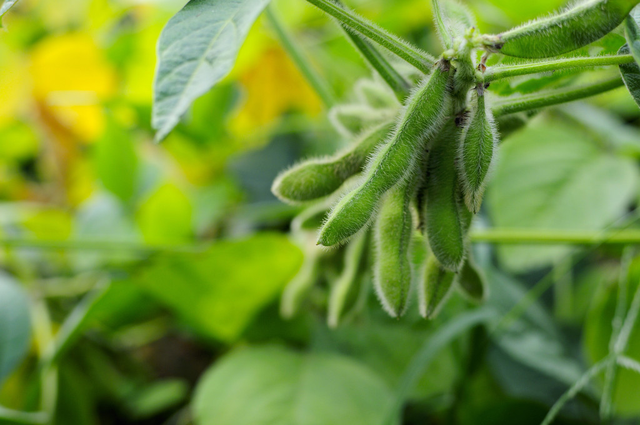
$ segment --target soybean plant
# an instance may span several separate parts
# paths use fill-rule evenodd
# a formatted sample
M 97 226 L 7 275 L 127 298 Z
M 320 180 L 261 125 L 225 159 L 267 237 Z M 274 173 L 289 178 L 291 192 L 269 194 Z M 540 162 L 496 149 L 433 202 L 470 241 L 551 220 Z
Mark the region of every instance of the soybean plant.
M 564 10 L 500 33 L 484 34 L 477 28 L 473 14 L 456 0 L 431 0 L 432 10 L 443 51 L 436 57 L 385 31 L 335 0 L 306 0 L 332 17 L 375 73 L 355 83 L 352 96 L 357 102 L 339 104 L 327 84 L 307 61 L 270 8 L 267 15 L 283 43 L 328 107 L 337 136 L 349 140 L 349 147 L 329 158 L 310 158 L 283 172 L 273 183 L 273 193 L 284 202 L 305 206 L 291 230 L 309 255 L 299 274 L 285 289 L 281 311 L 288 317 L 297 311 L 317 281 L 332 281 L 329 298 L 330 324 L 334 327 L 366 291 L 363 286 L 372 269 L 375 289 L 386 312 L 398 318 L 410 307 L 410 296 L 417 291 L 420 313 L 429 319 L 435 316 L 455 287 L 473 301 L 483 301 L 487 291 L 483 276 L 471 259 L 469 235 L 474 216 L 482 213 L 482 199 L 498 154 L 500 139 L 519 129 L 543 108 L 592 96 L 625 86 L 640 106 L 640 27 L 634 9 L 640 0 L 589 0 L 578 2 Z M 176 118 L 203 89 L 213 85 L 230 69 L 228 58 L 238 53 L 226 51 L 220 63 L 211 62 L 220 47 L 215 38 L 194 62 L 211 65 L 216 72 L 201 74 L 178 73 L 184 84 L 179 98 L 174 95 L 176 87 L 165 87 L 167 77 L 175 78 L 174 67 L 197 49 L 187 49 L 189 40 L 172 40 L 183 26 L 202 21 L 214 29 L 223 17 L 204 14 L 203 2 L 189 2 L 175 19 L 175 27 L 161 36 L 154 122 L 161 138 L 175 126 Z M 267 0 L 245 0 L 240 2 L 222 1 L 236 29 L 234 37 L 244 37 Z M 519 95 L 510 84 L 534 81 L 535 90 Z M 427 255 L 417 255 L 415 240 L 424 241 L 419 250 Z M 534 74 L 554 72 L 542 80 Z

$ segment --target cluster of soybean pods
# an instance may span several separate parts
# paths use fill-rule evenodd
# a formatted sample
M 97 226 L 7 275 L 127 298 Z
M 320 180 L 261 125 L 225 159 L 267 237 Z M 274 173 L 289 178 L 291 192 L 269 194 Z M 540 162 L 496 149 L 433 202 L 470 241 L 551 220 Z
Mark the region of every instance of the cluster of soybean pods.
M 293 231 L 308 247 L 305 262 L 298 274 L 285 290 L 281 306 L 283 315 L 292 316 L 308 294 L 322 269 L 322 258 L 327 252 L 314 246 L 332 247 L 345 245 L 342 272 L 334 276 L 328 303 L 330 325 L 337 325 L 363 268 L 372 264 L 374 287 L 383 307 L 393 318 L 405 314 L 412 291 L 417 292 L 421 316 L 435 317 L 454 286 L 475 301 L 486 297 L 485 284 L 470 255 L 468 233 L 474 216 L 479 211 L 488 177 L 496 161 L 499 133 L 486 96 L 488 86 L 483 81 L 488 54 L 497 54 L 525 58 L 549 58 L 578 49 L 599 39 L 616 28 L 640 0 L 589 0 L 551 16 L 528 23 L 498 35 L 481 35 L 475 28 L 472 15 L 461 5 L 450 1 L 432 2 L 445 50 L 428 76 L 409 75 L 417 84 L 402 106 L 389 89 L 373 80 L 362 80 L 354 87 L 360 104 L 342 105 L 331 110 L 332 123 L 342 132 L 354 140 L 348 149 L 331 157 L 307 160 L 282 173 L 273 184 L 273 192 L 286 203 L 310 205 L 293 223 Z M 373 255 L 364 255 L 370 245 Z

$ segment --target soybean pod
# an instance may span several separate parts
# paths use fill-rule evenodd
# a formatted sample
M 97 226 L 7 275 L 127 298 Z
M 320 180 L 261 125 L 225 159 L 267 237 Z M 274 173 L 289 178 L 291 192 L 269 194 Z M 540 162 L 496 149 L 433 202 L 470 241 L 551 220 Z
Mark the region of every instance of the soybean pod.
M 293 317 L 298 311 L 308 293 L 315 283 L 317 279 L 320 259 L 322 252 L 315 247 L 308 245 L 305 251 L 305 255 L 302 266 L 296 275 L 286 286 L 281 297 L 280 309 L 280 313 L 282 317 L 287 319 Z
M 415 185 L 411 182 L 402 182 L 386 193 L 374 228 L 375 248 L 374 284 L 378 296 L 384 309 L 388 312 L 390 316 L 396 318 L 403 315 L 408 304 L 412 278 L 411 259 L 409 254 L 414 226 L 414 222 L 411 207 L 411 201 L 415 193 Z
M 480 208 L 488 175 L 495 161 L 498 141 L 498 135 L 492 112 L 486 107 L 484 93 L 480 89 L 475 97 L 476 102 L 472 115 L 463 132 L 461 139 L 457 164 L 464 194 L 464 201 L 469 211 L 477 214 Z
M 465 296 L 474 302 L 481 302 L 487 298 L 487 292 L 485 279 L 471 258 L 468 258 L 461 270 L 458 277 L 458 285 Z
M 580 48 L 600 39 L 621 24 L 633 8 L 640 0 L 586 0 L 578 3 L 561 13 L 527 23 L 521 26 L 500 34 L 499 52 L 505 55 L 526 58 L 543 58 L 557 56 Z
M 438 138 L 432 143 L 427 162 L 426 180 L 423 188 L 424 192 L 423 221 L 430 248 L 433 254 L 444 268 L 455 272 L 459 270 L 463 263 L 465 252 L 465 239 L 472 217 L 462 202 L 457 169 L 455 165 L 458 152 L 458 143 L 462 131 L 453 119 L 448 122 Z
M 437 315 L 451 292 L 455 280 L 456 274 L 443 267 L 434 256 L 430 256 L 427 261 L 422 280 L 420 283 L 418 290 L 420 314 L 425 318 L 432 319 Z
M 410 98 L 409 102 L 395 131 L 390 140 L 378 149 L 368 164 L 362 184 L 342 199 L 333 209 L 327 221 L 320 232 L 318 243 L 325 246 L 331 246 L 341 243 L 356 233 L 369 222 L 375 211 L 381 197 L 396 184 L 414 174 L 427 142 L 441 129 L 450 110 L 450 95 L 449 91 L 450 67 L 448 62 L 442 60 L 437 67 Z
M 347 179 L 361 171 L 370 155 L 392 130 L 393 124 L 388 121 L 364 133 L 356 143 L 348 151 L 328 159 L 314 159 L 306 161 L 280 174 L 273 183 L 272 192 L 283 201 L 294 204 L 318 199 L 329 195 L 336 191 Z
M 338 326 L 350 294 L 358 277 L 357 275 L 360 270 L 364 252 L 366 247 L 367 233 L 363 233 L 352 240 L 346 248 L 344 256 L 344 267 L 340 275 L 332 287 L 330 292 L 328 308 L 328 326 L 334 328 Z

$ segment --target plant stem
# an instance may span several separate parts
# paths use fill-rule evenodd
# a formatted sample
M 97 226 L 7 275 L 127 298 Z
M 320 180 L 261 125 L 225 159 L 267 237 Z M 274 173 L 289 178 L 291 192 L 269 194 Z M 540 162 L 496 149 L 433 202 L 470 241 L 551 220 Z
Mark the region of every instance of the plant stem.
M 620 77 L 616 77 L 597 83 L 549 91 L 536 94 L 522 96 L 498 102 L 494 105 L 493 110 L 494 116 L 498 117 L 519 112 L 533 110 L 545 107 L 561 104 L 593 96 L 621 87 L 624 83 Z
M 336 19 L 349 28 L 381 45 L 425 73 L 430 73 L 431 69 L 435 63 L 436 59 L 405 41 L 395 36 L 390 34 L 381 28 L 350 10 L 337 4 L 330 0 L 306 0 Z
M 633 55 L 613 55 L 611 56 L 574 58 L 523 64 L 508 66 L 497 66 L 488 69 L 483 77 L 483 82 L 487 83 L 501 79 L 544 72 L 551 72 L 564 69 L 583 68 L 625 64 L 634 62 Z
M 273 9 L 273 5 L 269 5 L 266 9 L 266 16 L 277 35 L 282 45 L 298 68 L 322 100 L 326 107 L 330 108 L 336 104 L 336 98 L 329 84 L 320 75 L 305 56 L 303 52 L 287 30 L 277 14 Z
M 613 230 L 605 232 L 599 231 L 573 231 L 551 230 L 511 229 L 484 229 L 472 231 L 471 238 L 472 242 L 484 242 L 502 244 L 547 244 L 596 245 L 604 244 L 615 245 L 640 244 L 640 230 Z
M 410 83 L 401 75 L 397 71 L 377 49 L 369 43 L 366 39 L 350 30 L 345 25 L 341 24 L 347 35 L 355 46 L 371 67 L 375 69 L 381 77 L 389 86 L 394 92 L 399 101 L 403 102 L 409 94 L 410 90 Z
M 200 252 L 206 248 L 209 244 L 175 245 L 150 245 L 142 243 L 125 241 L 101 240 L 71 240 L 49 241 L 38 240 L 27 238 L 5 238 L 0 240 L 0 246 L 15 248 L 33 249 L 42 250 L 67 250 L 90 251 L 101 251 L 118 253 L 127 252 L 138 254 L 173 253 L 195 253 Z
M 9 409 L 0 406 L 0 422 L 8 424 L 22 424 L 26 425 L 45 424 L 49 422 L 47 413 L 41 412 L 26 412 Z

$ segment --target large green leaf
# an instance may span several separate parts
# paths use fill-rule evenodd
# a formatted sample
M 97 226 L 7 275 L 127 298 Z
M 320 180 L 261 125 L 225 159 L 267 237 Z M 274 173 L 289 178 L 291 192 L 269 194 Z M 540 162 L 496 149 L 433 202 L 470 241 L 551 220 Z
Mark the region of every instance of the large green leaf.
M 194 399 L 194 409 L 196 424 L 201 425 L 346 425 L 377 425 L 382 423 L 392 400 L 391 393 L 382 380 L 366 368 L 346 358 L 332 354 L 300 353 L 277 347 L 248 348 L 231 354 L 220 361 L 205 374 L 197 387 Z
M 244 240 L 219 242 L 203 253 L 159 257 L 155 263 L 133 279 L 202 335 L 228 341 L 236 339 L 259 311 L 275 298 L 284 285 L 294 276 L 302 261 L 302 254 L 286 237 L 275 234 L 261 234 Z
M 195 99 L 204 94 L 229 73 L 235 62 L 239 50 L 251 27 L 270 0 L 191 0 L 170 20 L 160 36 L 158 44 L 158 63 L 154 86 L 153 126 L 157 131 L 156 139 L 161 140 L 174 128 Z
M 0 17 L 6 13 L 17 1 L 18 0 L 4 0 L 0 6 Z
M 30 322 L 28 297 L 19 284 L 12 278 L 4 273 L 0 273 L 0 383 L 6 378 L 23 358 L 28 348 L 30 336 Z
M 544 122 L 536 127 L 530 127 L 511 136 L 501 147 L 501 157 L 487 195 L 491 217 L 496 227 L 505 228 L 580 230 L 592 231 L 601 229 L 623 216 L 636 194 L 638 172 L 634 163 L 629 159 L 608 154 L 600 149 L 585 135 L 579 133 L 572 127 L 551 122 Z M 547 266 L 568 252 L 570 248 L 563 246 L 504 246 L 498 248 L 499 257 L 504 266 L 514 271 L 523 271 L 534 268 Z

